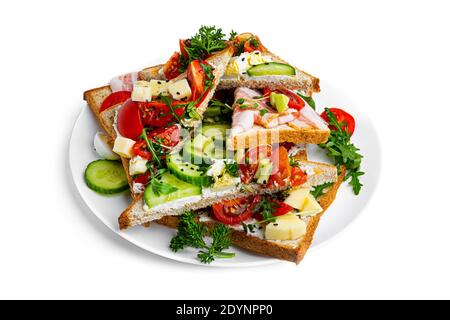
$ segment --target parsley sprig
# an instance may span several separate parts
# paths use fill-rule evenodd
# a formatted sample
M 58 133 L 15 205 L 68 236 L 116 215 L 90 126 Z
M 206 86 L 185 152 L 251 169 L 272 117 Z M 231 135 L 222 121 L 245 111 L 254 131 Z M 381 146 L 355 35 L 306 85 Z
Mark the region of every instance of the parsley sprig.
M 177 234 L 170 242 L 170 248 L 175 252 L 181 251 L 187 247 L 192 247 L 200 250 L 197 256 L 202 263 L 208 264 L 212 262 L 217 258 L 231 258 L 235 256 L 235 253 L 223 252 L 231 246 L 231 230 L 226 226 L 222 224 L 216 225 L 211 232 L 211 236 L 213 240 L 211 245 L 207 245 L 204 238 L 208 233 L 208 230 L 206 226 L 196 221 L 194 213 L 189 211 L 181 215 Z
M 361 161 L 363 157 L 358 151 L 360 150 L 350 141 L 350 133 L 342 127 L 347 128 L 346 123 L 339 123 L 334 115 L 329 108 L 325 108 L 325 112 L 328 118 L 329 126 L 334 128 L 331 131 L 330 136 L 327 142 L 319 145 L 321 147 L 327 150 L 327 155 L 335 159 L 334 161 L 338 168 L 343 165 L 346 167 L 347 171 L 344 181 L 351 179 L 349 183 L 351 186 L 355 195 L 359 194 L 362 187 L 359 177 L 365 173 L 360 170 Z
M 182 72 L 186 71 L 187 67 L 191 61 L 196 60 L 203 60 L 212 53 L 225 49 L 227 45 L 227 41 L 226 37 L 221 28 L 218 28 L 214 26 L 201 26 L 197 34 L 192 37 L 185 42 L 185 49 L 188 57 L 181 56 L 181 66 L 180 71 Z
M 226 172 L 230 174 L 233 177 L 238 177 L 239 175 L 239 167 L 237 163 L 235 162 L 231 162 L 229 163 L 225 163 L 225 168 Z

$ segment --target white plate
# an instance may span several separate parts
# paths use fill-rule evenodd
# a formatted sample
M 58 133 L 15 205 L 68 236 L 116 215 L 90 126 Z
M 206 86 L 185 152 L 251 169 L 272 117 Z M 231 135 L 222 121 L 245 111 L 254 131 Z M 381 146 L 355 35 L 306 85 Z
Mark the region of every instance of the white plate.
M 125 239 L 138 246 L 152 253 L 177 261 L 194 264 L 200 264 L 196 258 L 194 250 L 186 250 L 180 253 L 174 253 L 169 249 L 168 245 L 175 231 L 165 227 L 154 224 L 149 228 L 137 227 L 124 231 L 118 229 L 117 219 L 120 214 L 127 206 L 130 200 L 130 193 L 107 197 L 99 195 L 88 188 L 84 181 L 84 170 L 91 161 L 98 159 L 93 147 L 93 138 L 99 128 L 87 105 L 84 105 L 74 127 L 70 141 L 69 154 L 70 167 L 75 184 L 82 198 L 91 210 L 105 225 Z M 346 97 L 333 87 L 322 84 L 322 93 L 315 96 L 317 108 L 321 112 L 325 106 L 340 106 L 355 116 L 357 123 L 356 131 L 352 139 L 364 156 L 362 168 L 366 173 L 362 178 L 364 186 L 360 196 L 354 196 L 350 187 L 345 182 L 340 188 L 336 199 L 332 206 L 328 209 L 321 221 L 313 241 L 311 248 L 315 248 L 331 239 L 347 227 L 362 211 L 374 192 L 380 173 L 380 147 L 374 126 L 361 109 L 357 109 Z M 214 261 L 210 266 L 231 267 L 242 267 L 267 265 L 279 262 L 278 260 L 263 257 L 233 248 L 237 254 L 235 258 Z M 309 159 L 329 162 L 323 151 L 314 146 L 308 146 Z

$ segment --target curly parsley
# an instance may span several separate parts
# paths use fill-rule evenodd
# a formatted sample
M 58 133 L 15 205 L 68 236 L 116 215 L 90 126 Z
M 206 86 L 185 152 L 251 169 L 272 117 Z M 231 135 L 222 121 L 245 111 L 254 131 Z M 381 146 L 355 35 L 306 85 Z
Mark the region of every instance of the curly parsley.
M 189 211 L 181 215 L 177 234 L 170 242 L 170 247 L 175 253 L 188 247 L 192 247 L 200 250 L 197 255 L 201 262 L 208 264 L 212 262 L 217 258 L 231 258 L 235 256 L 235 253 L 223 252 L 231 246 L 231 229 L 222 224 L 218 224 L 211 230 L 211 236 L 213 240 L 211 245 L 207 245 L 204 238 L 208 233 L 208 230 L 206 226 L 196 221 L 194 212 Z

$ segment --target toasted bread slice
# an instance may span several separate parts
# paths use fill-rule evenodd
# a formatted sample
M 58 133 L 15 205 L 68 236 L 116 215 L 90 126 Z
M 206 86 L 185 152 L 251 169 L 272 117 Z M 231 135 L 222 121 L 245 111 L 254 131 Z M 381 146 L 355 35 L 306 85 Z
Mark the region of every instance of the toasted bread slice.
M 237 78 L 222 78 L 218 86 L 218 90 L 227 89 L 233 89 L 239 87 L 246 87 L 254 89 L 258 89 L 269 88 L 273 90 L 278 89 L 282 89 L 301 90 L 306 96 L 310 96 L 314 93 L 320 91 L 319 79 L 295 67 L 297 73 L 296 76 L 267 76 L 253 77 L 242 75 Z M 148 81 L 152 79 L 164 79 L 163 73 L 161 72 L 163 65 L 158 65 L 156 66 L 150 67 L 143 70 L 139 73 L 139 77 Z M 270 57 L 274 62 L 278 62 L 288 64 L 287 62 L 271 52 L 263 53 Z
M 296 144 L 300 144 L 304 143 L 309 144 L 317 144 L 326 142 L 329 136 L 330 132 L 329 130 L 322 130 L 315 128 L 294 128 L 285 124 L 269 129 L 256 125 L 251 129 L 245 132 L 230 137 L 229 147 L 234 150 L 238 150 L 262 145 L 288 142 Z
M 242 186 L 237 186 L 217 193 L 205 194 L 201 196 L 197 196 L 193 199 L 185 199 L 190 201 L 184 201 L 165 204 L 146 209 L 144 207 L 145 203 L 142 194 L 136 197 L 125 211 L 119 216 L 119 225 L 120 229 L 124 229 L 156 220 L 160 219 L 165 216 L 174 215 L 180 215 L 189 210 L 196 210 L 204 208 L 223 201 L 259 194 L 271 193 L 281 191 L 286 188 L 269 189 L 257 184 Z M 333 182 L 337 181 L 337 170 L 335 166 L 321 163 L 305 161 L 298 162 L 305 172 L 309 173 L 306 185 L 311 186 L 316 186 L 328 182 Z
M 321 213 L 308 219 L 306 234 L 298 240 L 292 241 L 279 241 L 267 240 L 248 233 L 242 230 L 232 229 L 231 240 L 232 244 L 236 246 L 254 253 L 283 260 L 294 262 L 298 264 L 304 257 L 311 244 L 320 220 L 325 211 L 328 209 L 334 200 L 345 175 L 345 168 L 342 169 L 335 184 L 318 200 L 323 210 Z M 176 216 L 168 216 L 160 219 L 156 223 L 172 228 L 176 228 L 180 218 Z M 218 223 L 210 221 L 204 222 L 210 230 Z

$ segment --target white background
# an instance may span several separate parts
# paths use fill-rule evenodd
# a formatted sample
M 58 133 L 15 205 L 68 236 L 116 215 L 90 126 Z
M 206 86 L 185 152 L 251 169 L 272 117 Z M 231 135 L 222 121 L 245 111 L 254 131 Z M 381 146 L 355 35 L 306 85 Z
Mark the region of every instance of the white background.
M 450 298 L 450 211 L 448 207 L 448 129 L 450 125 L 449 80 L 450 66 L 449 17 L 450 8 L 447 1 L 256 1 L 228 0 L 214 6 L 212 1 L 78 1 L 70 3 L 59 1 L 2 1 L 0 5 L 1 49 L 0 53 L 1 111 L 1 163 L 0 298 L 190 298 L 199 299 L 244 298 L 267 299 L 296 298 Z M 216 269 L 185 265 L 154 256 L 127 243 L 102 225 L 79 200 L 72 186 L 67 160 L 69 134 L 82 105 L 82 91 L 105 84 L 111 76 L 144 67 L 156 56 L 167 57 L 176 50 L 177 39 L 194 34 L 200 24 L 216 24 L 227 30 L 250 31 L 257 33 L 268 47 L 289 61 L 302 61 L 301 67 L 347 93 L 374 122 L 382 143 L 383 172 L 376 194 L 359 219 L 345 232 L 325 246 L 311 252 L 299 266 L 287 263 L 252 269 Z

